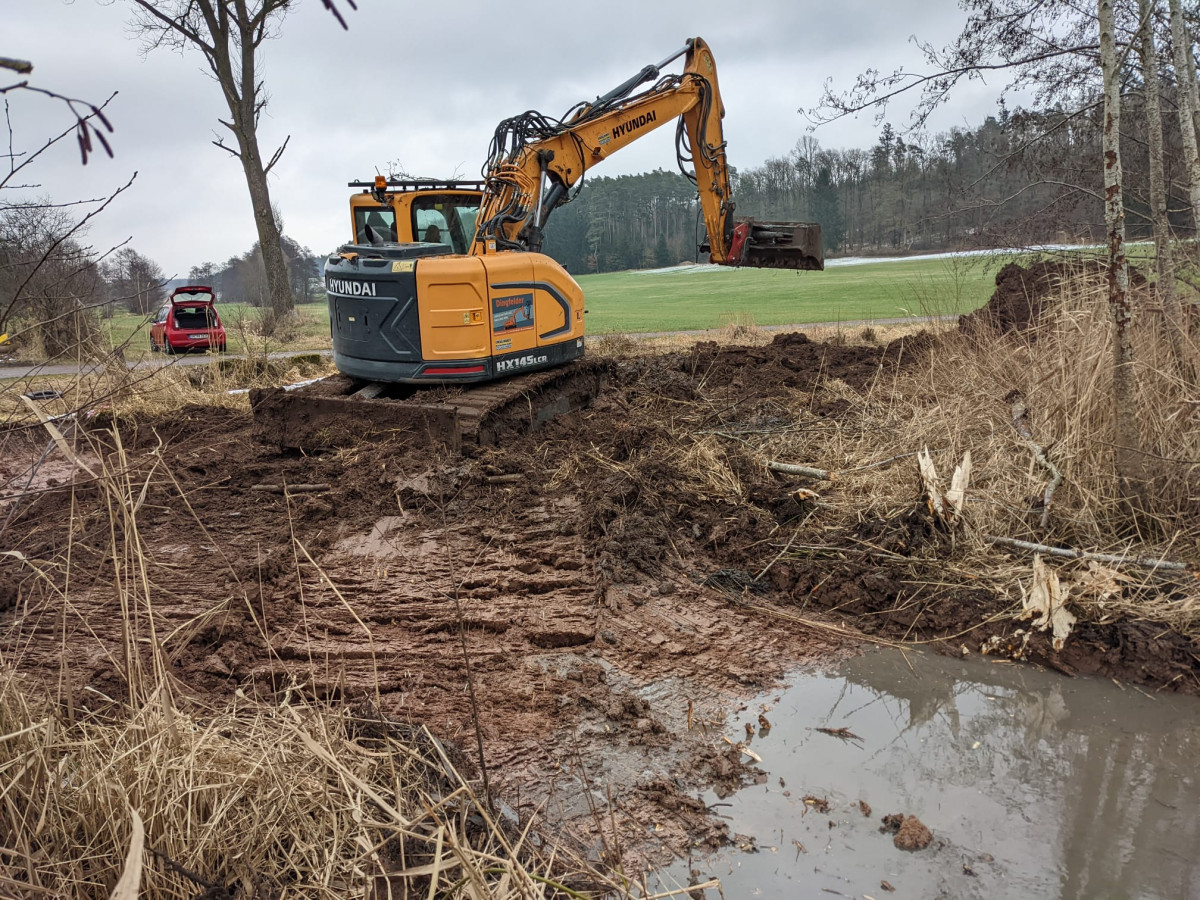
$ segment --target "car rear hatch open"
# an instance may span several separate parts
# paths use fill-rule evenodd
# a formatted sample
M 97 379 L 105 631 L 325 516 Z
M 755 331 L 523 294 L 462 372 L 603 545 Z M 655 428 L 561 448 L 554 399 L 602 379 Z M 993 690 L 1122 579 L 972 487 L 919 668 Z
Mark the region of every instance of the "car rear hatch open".
M 211 302 L 199 302 L 189 301 L 181 303 L 177 301 L 173 305 L 172 312 L 175 328 L 181 332 L 186 332 L 186 338 L 190 340 L 201 340 L 211 337 L 213 330 L 218 326 L 219 322 L 216 312 Z

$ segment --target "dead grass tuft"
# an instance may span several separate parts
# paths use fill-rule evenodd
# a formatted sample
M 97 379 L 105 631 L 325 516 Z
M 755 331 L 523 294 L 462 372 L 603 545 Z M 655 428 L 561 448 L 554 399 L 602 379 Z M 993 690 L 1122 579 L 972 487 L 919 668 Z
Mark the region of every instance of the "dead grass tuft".
M 1027 585 L 1033 558 L 989 545 L 984 535 L 997 535 L 1127 557 L 1167 558 L 1200 565 L 1200 391 L 1179 376 L 1157 312 L 1143 305 L 1136 319 L 1138 402 L 1145 473 L 1146 508 L 1130 511 L 1115 474 L 1114 414 L 1111 401 L 1112 329 L 1102 284 L 1093 278 L 1067 278 L 1032 329 L 1022 333 L 945 331 L 918 364 L 899 370 L 881 370 L 873 382 L 857 388 L 835 380 L 823 382 L 810 397 L 797 397 L 791 413 L 798 423 L 813 406 L 848 410 L 816 427 L 798 427 L 756 445 L 761 457 L 801 464 L 837 473 L 829 492 L 835 499 L 819 516 L 824 534 L 865 534 L 863 523 L 899 523 L 912 516 L 920 492 L 914 454 L 929 446 L 944 480 L 965 451 L 970 451 L 974 467 L 968 493 L 965 531 L 950 543 L 934 539 L 920 550 L 910 545 L 899 552 L 947 559 L 947 565 L 976 582 L 981 576 L 1019 604 L 1021 587 Z M 1102 623 L 1127 618 L 1156 621 L 1187 635 L 1200 634 L 1200 592 L 1193 576 L 1130 569 L 1120 578 L 1095 563 L 1058 561 L 1071 592 L 1071 603 L 1081 617 Z M 1062 474 L 1043 530 L 1044 497 L 1051 475 L 1013 424 L 1013 391 L 1025 397 L 1032 437 Z M 799 538 L 825 544 L 819 534 Z
M 298 691 L 288 691 L 276 706 L 239 698 L 226 708 L 186 714 L 170 709 L 165 690 L 156 692 L 143 704 L 74 722 L 25 687 L 10 670 L 0 674 L 0 765 L 6 788 L 0 800 L 0 886 L 30 896 L 108 897 L 139 848 L 130 876 L 134 896 L 167 897 L 376 897 L 399 896 L 538 897 L 561 892 L 559 882 L 595 884 L 597 875 L 543 844 L 541 852 L 530 845 L 530 832 L 494 815 L 426 729 L 391 721 L 368 709 L 352 710 L 305 702 Z
M 719 332 L 722 338 L 729 341 L 747 342 L 753 339 L 759 330 L 753 316 L 749 313 L 740 311 L 724 316 Z

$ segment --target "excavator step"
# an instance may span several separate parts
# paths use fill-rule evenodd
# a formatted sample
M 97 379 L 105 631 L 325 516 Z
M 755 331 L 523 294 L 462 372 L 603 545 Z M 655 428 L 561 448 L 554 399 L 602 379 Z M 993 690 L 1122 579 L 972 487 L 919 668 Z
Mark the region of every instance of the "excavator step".
M 603 361 L 580 359 L 561 367 L 483 384 L 449 388 L 363 382 L 345 375 L 336 375 L 292 391 L 278 388 L 251 391 L 254 438 L 284 450 L 324 451 L 372 440 L 399 439 L 416 446 L 443 446 L 457 453 L 469 445 L 494 446 L 513 436 L 536 430 L 552 418 L 588 406 L 601 389 L 608 367 Z

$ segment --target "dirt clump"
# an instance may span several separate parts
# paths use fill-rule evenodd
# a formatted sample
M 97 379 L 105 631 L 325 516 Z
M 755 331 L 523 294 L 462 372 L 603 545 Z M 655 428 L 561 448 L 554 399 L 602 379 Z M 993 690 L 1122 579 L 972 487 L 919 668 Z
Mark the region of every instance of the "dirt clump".
M 1106 278 L 1107 267 L 1097 259 L 1057 260 L 1042 260 L 1027 266 L 1010 262 L 1000 269 L 995 278 L 996 288 L 988 303 L 974 312 L 959 318 L 959 329 L 968 334 L 1026 332 L 1034 327 L 1048 308 L 1061 294 L 1064 283 L 1070 281 L 1096 281 Z M 1143 294 L 1149 290 L 1147 279 L 1137 268 L 1130 268 L 1130 289 Z
M 901 850 L 914 851 L 922 850 L 929 846 L 932 841 L 932 832 L 915 816 L 898 813 L 883 816 L 881 831 L 894 834 L 893 844 Z
M 801 799 L 806 808 L 811 808 L 817 812 L 823 814 L 829 814 L 831 807 L 828 797 L 818 797 L 814 795 L 806 795 Z

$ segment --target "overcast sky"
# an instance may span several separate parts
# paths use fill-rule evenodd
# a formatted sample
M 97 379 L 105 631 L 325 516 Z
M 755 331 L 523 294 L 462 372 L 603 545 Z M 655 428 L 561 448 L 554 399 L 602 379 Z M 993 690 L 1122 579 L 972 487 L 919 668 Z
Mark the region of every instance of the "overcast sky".
M 261 70 L 271 99 L 259 131 L 265 157 L 289 134 L 288 149 L 271 175 L 271 192 L 289 235 L 320 254 L 349 239 L 346 181 L 369 178 L 393 160 L 416 176 L 476 178 L 494 128 L 501 119 L 530 108 L 558 116 L 579 100 L 593 98 L 683 46 L 687 36 L 702 35 L 713 48 L 726 110 L 725 131 L 731 164 L 743 170 L 788 152 L 807 131 L 798 109 L 816 104 L 826 78 L 846 87 L 866 67 L 920 66 L 910 36 L 941 43 L 952 40 L 965 17 L 952 0 L 896 0 L 892 2 L 787 0 L 656 2 L 652 0 L 607 0 L 603 3 L 522 6 L 477 0 L 359 0 L 357 13 L 339 0 L 351 30 L 343 31 L 318 0 L 306 0 L 282 24 L 280 37 L 266 44 Z M 257 237 L 238 160 L 210 144 L 228 111 L 199 54 L 161 49 L 145 55 L 128 27 L 128 3 L 91 0 L 3 0 L 5 39 L 0 54 L 33 60 L 35 85 L 96 102 L 119 92 L 108 109 L 115 159 L 99 155 L 82 168 L 72 140 L 40 162 L 31 178 L 56 201 L 106 195 L 137 171 L 135 184 L 95 221 L 89 239 L 99 250 L 130 237 L 133 246 L 159 263 L 169 276 L 185 276 L 190 266 L 243 253 Z M 27 150 L 71 123 L 63 105 L 25 92 L 10 95 L 14 147 Z M 674 168 L 673 128 L 668 125 L 592 170 L 595 176 Z M 937 128 L 976 124 L 994 110 L 996 89 L 974 84 L 933 120 Z M 871 114 L 819 128 L 813 135 L 826 147 L 871 146 L 879 132 Z M 897 106 L 888 117 L 901 125 L 905 111 Z

